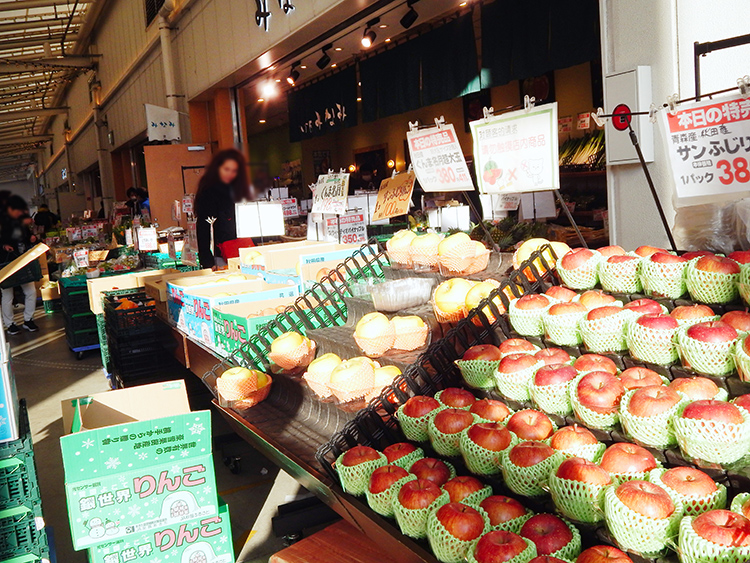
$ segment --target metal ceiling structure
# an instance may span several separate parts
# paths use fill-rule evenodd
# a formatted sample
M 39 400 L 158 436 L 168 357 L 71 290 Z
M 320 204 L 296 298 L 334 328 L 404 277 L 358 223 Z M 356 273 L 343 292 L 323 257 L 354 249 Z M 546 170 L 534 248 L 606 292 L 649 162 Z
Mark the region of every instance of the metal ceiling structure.
M 0 0 L 0 182 L 26 178 L 27 172 L 37 161 L 39 150 L 44 149 L 51 139 L 49 132 L 51 121 L 57 115 L 65 115 L 68 109 L 60 104 L 66 87 L 75 76 L 92 68 L 94 59 L 90 56 L 82 56 L 82 46 L 91 28 L 94 0 Z

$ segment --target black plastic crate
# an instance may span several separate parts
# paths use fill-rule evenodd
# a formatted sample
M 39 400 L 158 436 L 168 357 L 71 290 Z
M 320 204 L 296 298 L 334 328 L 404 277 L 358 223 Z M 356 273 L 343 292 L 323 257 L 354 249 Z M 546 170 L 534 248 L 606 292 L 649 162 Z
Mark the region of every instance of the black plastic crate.
M 87 286 L 83 284 L 83 287 L 77 286 L 65 286 L 61 285 L 60 290 L 62 305 L 64 311 L 70 315 L 81 313 L 91 312 Z
M 133 335 L 150 331 L 158 321 L 156 314 L 156 307 L 153 299 L 147 296 L 144 291 L 122 295 L 108 295 L 104 297 L 104 308 L 107 330 L 116 334 Z M 124 298 L 136 302 L 143 302 L 141 306 L 129 309 L 117 309 Z
M 40 494 L 34 457 L 32 453 L 20 453 L 13 456 L 0 460 L 0 510 L 31 502 L 36 503 L 40 502 Z
M 69 347 L 73 349 L 92 346 L 99 346 L 99 336 L 97 326 L 92 327 L 94 328 L 75 331 L 68 331 L 66 328 L 66 336 Z
M 74 332 L 87 330 L 96 329 L 97 325 L 96 316 L 91 312 L 84 312 L 71 315 L 65 315 L 66 331 Z

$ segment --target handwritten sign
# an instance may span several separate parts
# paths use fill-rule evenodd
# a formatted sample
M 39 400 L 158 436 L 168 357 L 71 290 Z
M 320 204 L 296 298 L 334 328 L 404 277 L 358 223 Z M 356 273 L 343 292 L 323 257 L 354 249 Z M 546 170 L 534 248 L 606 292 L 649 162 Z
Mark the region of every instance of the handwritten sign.
M 75 264 L 77 268 L 87 268 L 89 265 L 89 252 L 87 248 L 82 249 L 78 249 L 74 251 L 74 258 Z
M 414 130 L 407 132 L 407 141 L 414 171 L 422 189 L 426 192 L 470 191 L 474 189 L 469 171 L 452 123 L 438 127 L 425 130 Z
M 517 193 L 558 189 L 560 184 L 559 173 L 558 135 L 554 128 L 557 121 L 557 102 L 536 107 L 528 111 L 521 110 L 504 114 L 488 119 L 481 119 L 470 123 L 474 144 L 475 163 L 477 180 L 482 193 L 493 193 L 512 192 Z
M 336 241 L 342 244 L 352 244 L 363 243 L 367 241 L 367 232 L 364 213 L 352 213 L 338 217 L 326 219 L 326 227 L 328 240 L 332 241 Z
M 414 173 L 410 172 L 397 175 L 393 178 L 388 178 L 383 180 L 377 195 L 377 200 L 373 211 L 372 222 L 380 220 L 403 215 L 408 214 L 412 194 L 416 177 Z
M 572 124 L 573 120 L 572 116 L 565 116 L 558 119 L 558 133 L 567 133 L 572 132 Z
M 156 229 L 152 227 L 142 227 L 137 230 L 138 249 L 145 252 L 158 250 L 158 239 Z
M 287 198 L 285 199 L 281 199 L 280 201 L 282 205 L 283 215 L 284 219 L 291 218 L 295 218 L 299 217 L 299 209 L 296 198 Z
M 346 211 L 347 198 L 350 174 L 346 173 L 326 174 L 320 176 L 314 189 L 312 213 L 344 214 Z

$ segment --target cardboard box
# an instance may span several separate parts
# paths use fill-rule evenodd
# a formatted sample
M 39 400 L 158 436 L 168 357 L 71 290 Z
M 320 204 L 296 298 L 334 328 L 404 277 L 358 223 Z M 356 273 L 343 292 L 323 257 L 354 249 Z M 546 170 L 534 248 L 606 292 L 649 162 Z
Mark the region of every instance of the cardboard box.
M 46 284 L 40 288 L 40 293 L 43 301 L 49 301 L 57 299 L 60 299 L 59 285 L 56 283 L 52 285 L 47 279 Z
M 215 274 L 211 269 L 204 269 L 188 272 L 183 272 L 175 274 L 168 274 L 160 277 L 145 280 L 144 285 L 147 295 L 158 302 L 166 302 L 168 298 L 167 284 L 171 279 L 185 278 L 195 276 L 205 276 Z
M 348 258 L 352 256 L 360 247 L 359 245 L 335 245 L 337 248 L 320 253 L 316 252 L 305 253 L 299 257 L 300 265 L 300 277 L 303 288 L 308 288 L 318 280 L 318 274 L 324 274 L 323 270 L 330 270 L 334 269 Z
M 167 560 L 176 563 L 235 563 L 229 509 L 225 502 L 219 497 L 218 515 L 156 530 L 129 541 L 123 539 L 105 542 L 89 550 L 89 562 L 94 563 L 159 563 Z
M 190 412 L 184 381 L 170 381 L 71 399 L 62 402 L 63 424 L 67 435 L 60 438 L 62 452 L 69 520 L 74 548 L 80 550 L 123 538 L 135 538 L 155 530 L 218 515 L 218 507 L 212 453 L 210 411 Z M 151 419 L 157 413 L 161 418 Z
M 54 255 L 54 259 L 55 263 L 60 264 L 64 264 L 72 259 L 75 247 L 71 246 L 64 246 L 62 247 L 56 247 L 53 249 Z
M 250 273 L 251 269 L 260 270 L 274 270 L 295 269 L 300 254 L 307 253 L 306 251 L 311 248 L 323 248 L 333 246 L 333 243 L 304 241 L 293 242 L 260 246 L 240 249 L 239 256 L 242 267 L 244 273 Z M 263 257 L 262 264 L 254 265 L 249 265 L 247 256 L 252 253 L 258 253 Z
M 143 287 L 146 279 L 153 277 L 159 278 L 165 274 L 180 273 L 176 270 L 172 269 L 166 269 L 164 270 L 146 270 L 139 272 L 135 272 L 91 279 L 87 279 L 87 285 L 89 297 L 90 307 L 94 314 L 100 314 L 104 313 L 102 301 L 103 297 L 101 293 L 121 289 L 132 289 Z
M 230 271 L 239 271 L 241 268 L 241 262 L 239 257 L 235 257 L 233 258 L 229 258 L 227 261 L 228 267 L 226 268 Z
M 215 346 L 215 336 L 212 312 L 220 306 L 281 298 L 293 298 L 299 296 L 300 290 L 299 285 L 268 284 L 259 278 L 238 283 L 224 283 L 207 286 L 181 286 L 171 282 L 168 283 L 169 290 L 168 309 L 170 322 L 193 339 L 210 347 Z
M 237 304 L 220 306 L 214 309 L 212 313 L 214 330 L 214 347 L 221 353 L 227 355 L 243 345 L 254 334 L 279 314 L 278 307 L 284 308 L 293 304 L 297 297 L 287 297 Z

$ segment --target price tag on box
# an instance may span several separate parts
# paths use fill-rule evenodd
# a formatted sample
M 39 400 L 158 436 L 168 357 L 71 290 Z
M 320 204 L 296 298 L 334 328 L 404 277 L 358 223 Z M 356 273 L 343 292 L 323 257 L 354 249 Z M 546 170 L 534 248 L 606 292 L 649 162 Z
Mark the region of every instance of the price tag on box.
M 74 251 L 74 260 L 77 268 L 87 268 L 89 265 L 89 252 L 87 248 L 82 249 L 78 249 Z
M 281 199 L 283 214 L 284 218 L 295 218 L 299 217 L 299 209 L 296 198 L 289 198 L 285 199 Z
M 326 225 L 328 240 L 332 241 L 336 241 L 342 244 L 360 244 L 367 241 L 367 231 L 364 214 L 362 213 L 354 213 L 326 219 Z

